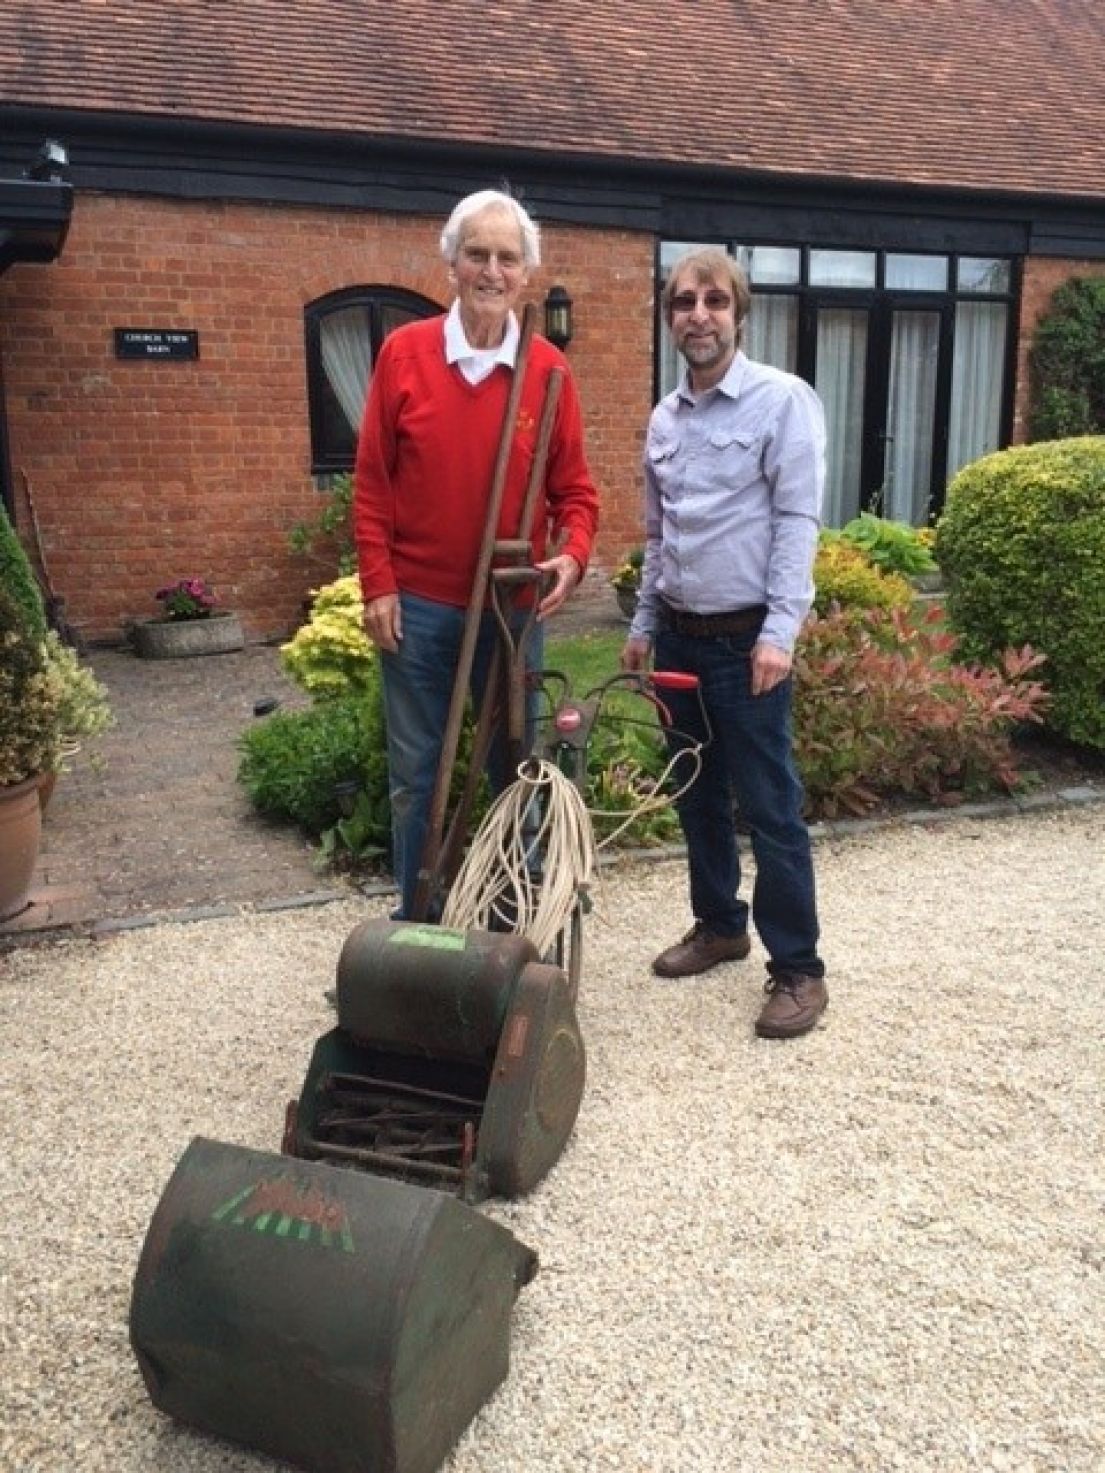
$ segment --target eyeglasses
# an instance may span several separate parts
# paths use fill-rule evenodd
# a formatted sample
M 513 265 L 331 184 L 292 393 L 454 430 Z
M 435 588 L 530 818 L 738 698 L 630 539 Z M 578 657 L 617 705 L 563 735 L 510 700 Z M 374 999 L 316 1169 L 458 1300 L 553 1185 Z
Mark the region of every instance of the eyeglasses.
M 733 303 L 732 297 L 725 291 L 715 288 L 698 293 L 687 291 L 681 292 L 671 299 L 670 308 L 673 313 L 688 313 L 694 311 L 700 300 L 709 312 L 720 312 L 729 309 Z

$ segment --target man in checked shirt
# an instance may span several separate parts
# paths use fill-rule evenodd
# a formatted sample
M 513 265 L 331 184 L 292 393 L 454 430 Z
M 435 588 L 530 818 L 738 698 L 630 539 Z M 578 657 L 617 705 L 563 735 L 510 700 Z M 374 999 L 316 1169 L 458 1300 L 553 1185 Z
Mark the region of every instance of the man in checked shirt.
M 812 576 L 824 482 L 825 424 L 821 402 L 804 380 L 749 360 L 738 347 L 751 296 L 743 271 L 722 249 L 690 250 L 675 263 L 663 291 L 662 309 L 687 369 L 679 386 L 655 407 L 645 448 L 645 558 L 638 606 L 621 659 L 626 669 L 643 670 L 654 656 L 655 667 L 696 673 L 712 736 L 704 750 L 702 772 L 678 804 L 688 851 L 692 929 L 653 961 L 653 971 L 664 978 L 690 976 L 750 954 L 749 905 L 739 894 L 741 875 L 732 799 L 749 827 L 756 868 L 750 915 L 767 954 L 766 998 L 755 1026 L 759 1036 L 785 1039 L 814 1027 L 827 1005 L 809 834 L 802 815 L 803 792 L 792 755 L 792 648 L 813 596 Z M 707 738 L 696 693 L 664 692 L 677 730 L 695 739 Z

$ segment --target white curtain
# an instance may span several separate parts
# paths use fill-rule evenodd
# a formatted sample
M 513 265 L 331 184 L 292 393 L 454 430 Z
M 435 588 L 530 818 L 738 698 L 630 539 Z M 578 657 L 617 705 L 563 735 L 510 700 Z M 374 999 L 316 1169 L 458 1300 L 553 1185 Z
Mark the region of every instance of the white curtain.
M 939 313 L 917 311 L 894 312 L 891 351 L 887 439 L 881 512 L 887 518 L 921 526 L 927 521 L 931 485 L 936 386 L 940 321 Z
M 998 448 L 1008 312 L 1006 304 L 985 302 L 962 302 L 957 305 L 947 468 L 949 479 L 964 465 Z
M 827 474 L 823 520 L 826 526 L 839 527 L 859 513 L 864 395 L 868 328 L 868 316 L 865 310 L 822 308 L 818 316 L 816 389 L 825 406 L 827 429 Z
M 798 300 L 793 295 L 754 294 L 745 329 L 744 351 L 752 359 L 792 373 L 796 371 L 797 351 Z
M 661 398 L 674 390 L 680 380 L 683 368 L 683 361 L 677 351 L 666 321 L 661 317 L 659 343 L 659 392 Z
M 369 310 L 359 305 L 328 313 L 320 322 L 320 349 L 324 371 L 352 430 L 356 433 L 360 428 L 372 363 Z

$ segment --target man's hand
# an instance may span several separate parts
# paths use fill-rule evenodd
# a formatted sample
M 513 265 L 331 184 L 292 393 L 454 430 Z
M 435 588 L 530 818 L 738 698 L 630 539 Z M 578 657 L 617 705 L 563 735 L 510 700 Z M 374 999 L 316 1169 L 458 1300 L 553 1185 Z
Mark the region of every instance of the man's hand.
M 785 651 L 769 643 L 758 641 L 754 647 L 751 656 L 751 694 L 755 696 L 768 693 L 788 677 L 792 664 L 792 656 Z
M 387 594 L 371 600 L 365 604 L 363 614 L 363 626 L 367 636 L 379 649 L 395 654 L 402 636 L 400 604 L 398 594 Z
M 647 671 L 651 658 L 652 640 L 646 636 L 629 636 L 626 641 L 621 652 L 620 661 L 622 669 L 628 672 L 642 672 Z
M 551 587 L 538 604 L 537 619 L 545 619 L 563 604 L 582 576 L 582 568 L 573 555 L 564 553 L 553 557 L 535 565 L 540 572 L 547 577 L 551 576 L 554 580 Z

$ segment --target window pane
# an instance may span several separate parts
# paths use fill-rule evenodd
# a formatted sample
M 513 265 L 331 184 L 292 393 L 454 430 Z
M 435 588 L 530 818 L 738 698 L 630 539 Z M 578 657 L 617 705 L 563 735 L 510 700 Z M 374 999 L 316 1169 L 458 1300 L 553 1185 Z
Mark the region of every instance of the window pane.
M 810 251 L 810 284 L 816 286 L 832 286 L 858 288 L 876 286 L 876 252 L 843 251 L 815 249 Z
M 798 285 L 800 281 L 801 257 L 799 249 L 775 246 L 741 246 L 736 248 L 735 255 L 748 275 L 752 285 Z
M 305 307 L 305 315 L 312 466 L 315 475 L 351 468 L 368 385 L 379 346 L 392 329 L 407 321 L 438 315 L 442 308 L 432 300 L 398 288 L 350 287 L 347 291 L 332 293 Z
M 370 314 L 367 307 L 359 305 L 328 313 L 320 322 L 320 350 L 325 375 L 351 429 L 357 432 L 362 417 L 372 359 Z
M 745 328 L 744 349 L 750 358 L 792 373 L 797 370 L 798 297 L 787 294 L 754 294 Z
M 958 260 L 958 289 L 962 292 L 997 293 L 1008 293 L 1010 289 L 1010 262 L 1006 259 L 963 257 Z
M 715 242 L 671 241 L 661 241 L 660 246 L 660 272 L 662 281 L 666 279 L 675 261 L 685 253 L 692 250 L 711 249 L 726 249 Z
M 944 256 L 909 254 L 887 254 L 885 285 L 889 289 L 946 291 L 948 283 L 948 259 Z
M 867 348 L 868 314 L 866 310 L 823 308 L 817 314 L 817 362 L 815 387 L 824 404 L 827 424 L 827 476 L 823 520 L 829 527 L 841 527 L 859 512 L 864 398 Z
M 661 316 L 659 340 L 659 396 L 663 397 L 674 390 L 679 382 L 683 368 L 683 361 L 677 351 L 666 322 Z
M 939 349 L 940 315 L 936 312 L 905 310 L 893 313 L 887 430 L 884 457 L 881 513 L 888 518 L 921 527 L 927 518 L 931 490 L 937 366 Z
M 962 466 L 998 448 L 1008 313 L 1005 303 L 963 302 L 956 307 L 955 335 L 947 473 L 950 479 Z

